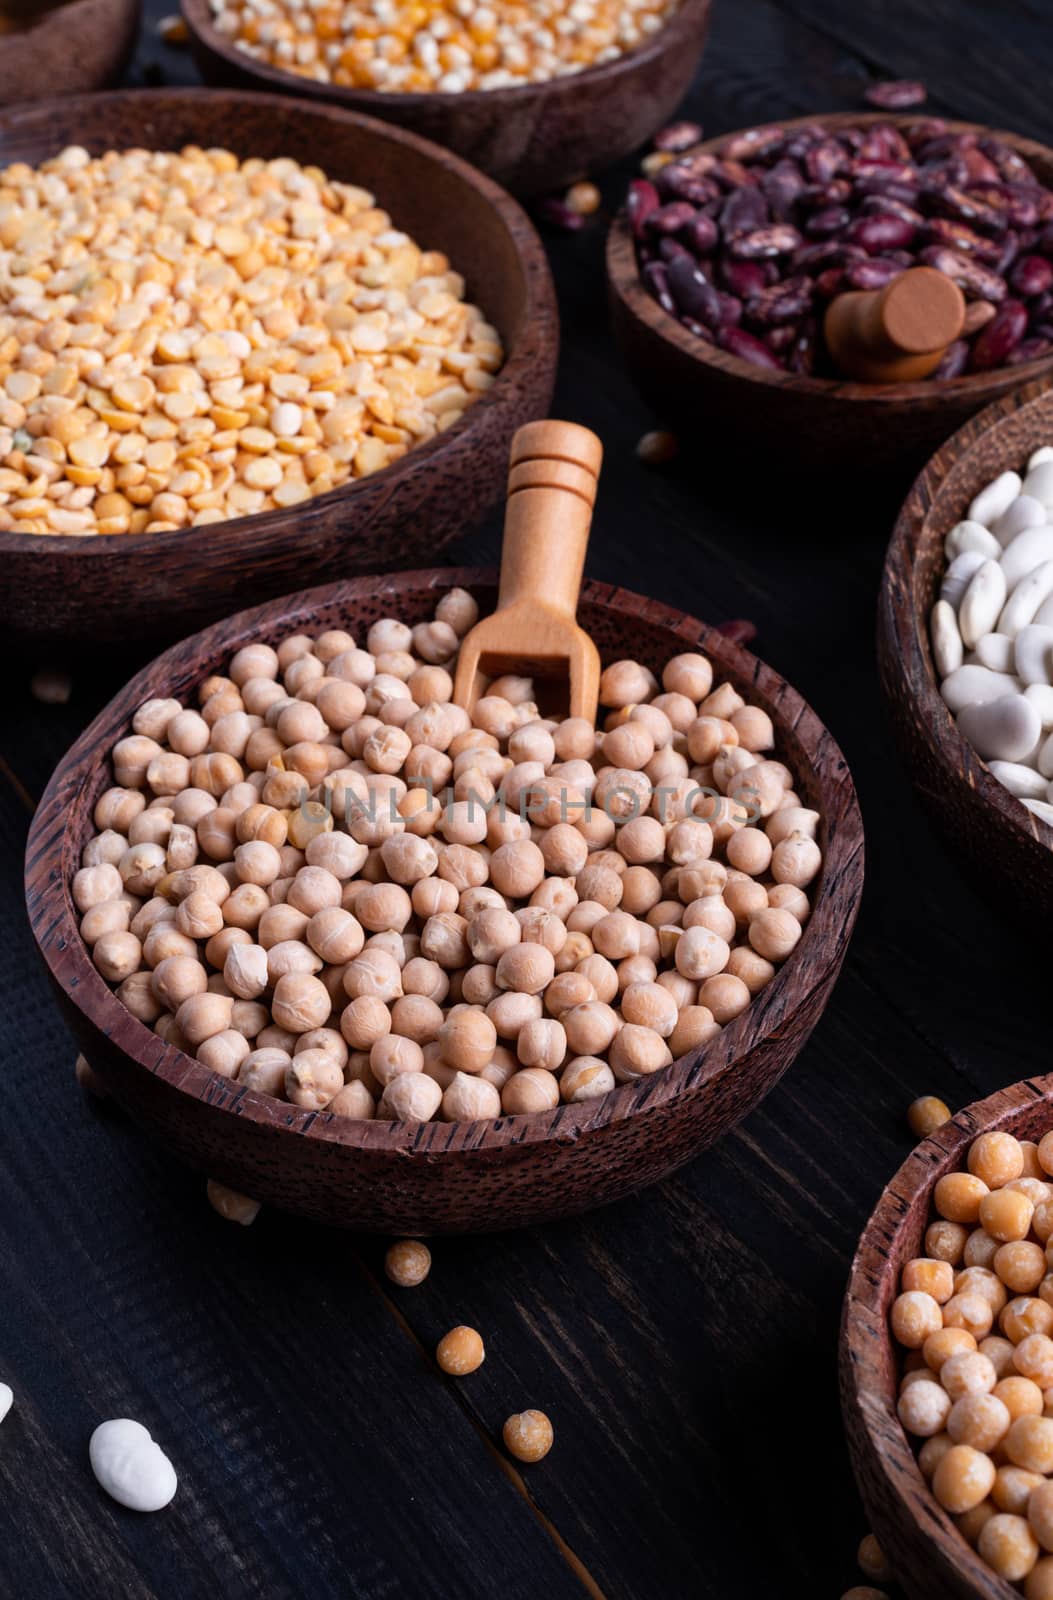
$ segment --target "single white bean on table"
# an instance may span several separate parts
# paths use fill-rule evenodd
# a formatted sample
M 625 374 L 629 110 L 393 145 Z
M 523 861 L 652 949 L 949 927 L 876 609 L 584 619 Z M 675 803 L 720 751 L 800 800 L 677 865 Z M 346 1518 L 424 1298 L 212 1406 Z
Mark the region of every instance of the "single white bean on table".
M 1053 446 L 1044 446 L 1030 455 L 1024 475 L 1007 470 L 975 496 L 963 520 L 947 533 L 944 547 L 948 564 L 930 620 L 932 650 L 943 698 L 963 734 L 989 766 L 993 775 L 1032 812 L 1053 825 Z
M 434 619 L 414 626 L 383 617 L 358 642 L 340 628 L 249 644 L 200 686 L 198 710 L 164 698 L 145 703 L 112 753 L 115 785 L 101 794 L 71 892 L 95 966 L 140 1023 L 246 1089 L 355 1119 L 472 1121 L 589 1100 L 658 1070 L 709 1041 L 744 1011 L 796 947 L 811 909 L 810 890 L 821 869 L 820 816 L 800 799 L 769 716 L 715 676 L 708 658 L 691 651 L 665 662 L 661 683 L 638 661 L 614 661 L 601 676 L 602 725 L 541 717 L 529 678 L 495 679 L 471 716 L 452 702 L 454 659 L 478 609 L 468 592 L 453 590 L 439 601 Z M 256 1203 L 214 1184 L 211 1202 L 231 1220 L 250 1222 Z
M 104 1422 L 94 1429 L 89 1445 L 89 1459 L 94 1474 L 101 1487 L 114 1499 L 130 1509 L 143 1512 L 159 1511 L 170 1503 L 178 1488 L 177 1477 L 171 1462 L 143 1425 L 131 1419 L 121 1418 Z

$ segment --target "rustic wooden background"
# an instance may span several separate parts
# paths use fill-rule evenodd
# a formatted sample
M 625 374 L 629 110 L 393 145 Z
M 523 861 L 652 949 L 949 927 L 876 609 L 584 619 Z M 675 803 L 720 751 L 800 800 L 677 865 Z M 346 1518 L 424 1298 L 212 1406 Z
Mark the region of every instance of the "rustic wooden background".
M 585 1220 L 513 1235 L 440 1242 L 426 1287 L 398 1292 L 382 1277 L 380 1244 L 265 1214 L 243 1232 L 208 1210 L 201 1182 L 75 1089 L 72 1051 L 31 948 L 21 902 L 21 853 L 29 814 L 55 761 L 134 663 L 102 666 L 87 651 L 71 662 L 75 690 L 66 708 L 40 706 L 26 692 L 33 661 L 7 661 L 1 729 L 0 836 L 4 877 L 0 947 L 0 1372 L 18 1398 L 0 1434 L 0 1592 L 43 1600 L 288 1600 L 535 1600 L 590 1595 L 608 1600 L 687 1600 L 836 1595 L 858 1579 L 853 1552 L 864 1529 L 838 1421 L 835 1357 L 840 1301 L 853 1244 L 881 1188 L 908 1148 L 904 1109 L 919 1092 L 938 1092 L 954 1106 L 1049 1066 L 1048 957 L 978 901 L 922 818 L 890 743 L 877 692 L 872 638 L 876 582 L 901 483 L 794 483 L 767 468 L 760 437 L 748 473 L 736 475 L 697 438 L 672 468 L 645 470 L 633 445 L 653 422 L 622 374 L 605 326 L 601 219 L 579 236 L 546 235 L 561 297 L 565 350 L 556 413 L 597 428 L 608 450 L 589 569 L 715 621 L 746 615 L 759 626 L 758 650 L 808 697 L 842 743 L 857 777 L 868 833 L 869 883 L 862 920 L 834 1001 L 795 1070 L 739 1131 L 668 1183 Z M 710 44 L 686 110 L 712 133 L 813 110 L 861 108 L 865 85 L 888 76 L 922 76 L 933 109 L 1053 139 L 1053 37 L 1046 0 L 717 0 Z M 177 1501 L 159 1518 L 141 1518 L 106 1501 L 87 1469 L 87 1437 L 101 1418 L 140 1418 L 169 1450 L 181 1476 Z M 556 1445 L 544 1464 L 512 1473 L 494 1445 L 505 1415 L 540 1405 L 555 1421 Z M 442 1331 L 464 1320 L 484 1332 L 489 1358 L 468 1381 L 441 1379 L 429 1355 Z M 194 82 L 189 56 L 160 44 L 155 25 L 166 6 L 150 0 L 131 82 Z M 455 561 L 496 559 L 499 521 L 449 552 Z M 613 206 L 629 168 L 604 181 Z

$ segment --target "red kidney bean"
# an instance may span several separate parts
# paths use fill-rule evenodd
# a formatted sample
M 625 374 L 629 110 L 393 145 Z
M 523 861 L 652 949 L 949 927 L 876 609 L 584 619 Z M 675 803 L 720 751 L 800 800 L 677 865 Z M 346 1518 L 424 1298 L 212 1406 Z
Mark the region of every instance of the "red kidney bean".
M 626 203 L 628 219 L 635 238 L 639 239 L 644 236 L 645 225 L 650 215 L 660 207 L 660 200 L 657 189 L 649 180 L 637 177 L 630 184 Z
M 1034 255 L 1020 257 L 1010 272 L 1009 282 L 1014 292 L 1025 298 L 1041 295 L 1050 289 L 1053 284 L 1053 264 L 1045 257 Z
M 845 235 L 850 242 L 858 245 L 869 254 L 879 254 L 884 250 L 900 248 L 911 244 L 915 235 L 915 227 L 901 218 L 890 215 L 870 215 L 858 219 L 847 228 Z
M 963 320 L 962 331 L 963 337 L 970 338 L 977 333 L 996 315 L 996 306 L 990 302 L 983 300 L 975 300 L 967 304 Z
M 737 259 L 751 260 L 767 258 L 791 253 L 802 241 L 802 237 L 796 228 L 788 224 L 776 224 L 739 235 L 731 240 L 729 246 L 730 253 Z
M 851 214 L 844 206 L 828 206 L 812 214 L 804 224 L 804 232 L 811 238 L 830 238 L 844 234 L 851 221 Z
M 720 296 L 703 272 L 691 258 L 685 255 L 669 264 L 667 275 L 669 291 L 679 311 L 711 328 L 717 328 L 723 320 Z
M 870 104 L 884 109 L 895 110 L 904 109 L 923 104 L 927 97 L 927 90 L 924 84 L 918 81 L 897 80 L 883 82 L 871 85 L 864 91 L 864 97 Z
M 1007 357 L 1006 365 L 1018 365 L 1045 357 L 1053 348 L 1053 340 L 1047 337 L 1032 337 L 1021 342 Z
M 772 370 L 785 370 L 785 364 L 763 342 L 740 327 L 730 326 L 721 329 L 716 341 L 725 351 L 748 363 Z
M 739 646 L 746 646 L 755 640 L 758 631 L 756 625 L 751 621 L 744 619 L 733 619 L 716 625 L 715 630 Z
M 1011 351 L 1017 347 L 1022 340 L 1027 329 L 1028 312 L 1020 300 L 1007 300 L 999 309 L 996 315 L 977 336 L 972 345 L 969 365 L 971 371 L 986 371 L 1005 365 Z
M 661 206 L 649 214 L 645 225 L 647 232 L 653 235 L 674 234 L 695 218 L 695 208 L 687 201 L 674 201 Z
M 920 263 L 932 266 L 951 278 L 965 293 L 997 303 L 1005 299 L 1007 291 L 1005 281 L 979 264 L 958 253 L 944 247 L 927 246 L 920 253 Z
M 702 324 L 688 317 L 680 317 L 681 324 L 696 337 L 709 344 L 715 344 L 715 337 L 713 332 Z
M 748 261 L 736 261 L 725 258 L 721 264 L 721 280 L 726 288 L 733 294 L 744 300 L 749 299 L 770 285 L 769 269 L 774 265 L 770 262 Z
M 719 215 L 720 230 L 728 241 L 762 226 L 768 221 L 768 206 L 764 196 L 757 188 L 734 190 L 725 201 Z
M 968 303 L 962 336 L 937 371 L 936 377 L 1030 359 L 1027 351 L 1053 341 L 1053 189 L 1046 189 L 1022 159 L 996 136 L 953 133 L 941 119 L 919 118 L 899 128 L 885 121 L 830 130 L 813 123 L 794 130 L 752 129 L 725 141 L 718 155 L 697 148 L 699 129 L 674 124 L 658 142 L 677 158 L 631 190 L 628 204 L 644 281 L 690 332 L 696 329 L 756 363 L 802 372 L 823 371 L 822 339 L 817 319 L 835 293 L 879 288 L 919 261 L 947 273 L 964 290 Z
M 671 152 L 678 152 L 701 142 L 704 133 L 701 124 L 687 121 L 679 121 L 671 124 L 659 131 L 654 138 L 655 149 Z
M 584 227 L 586 220 L 584 214 L 574 211 L 557 197 L 544 197 L 537 204 L 537 215 L 545 222 L 565 232 L 575 232 Z
M 969 358 L 970 348 L 967 340 L 961 339 L 948 346 L 939 364 L 931 376 L 936 379 L 951 379 L 962 375 L 966 370 Z
M 846 286 L 856 290 L 871 290 L 883 288 L 906 269 L 902 264 L 878 258 L 872 258 L 861 262 L 854 263 L 847 268 L 844 275 Z

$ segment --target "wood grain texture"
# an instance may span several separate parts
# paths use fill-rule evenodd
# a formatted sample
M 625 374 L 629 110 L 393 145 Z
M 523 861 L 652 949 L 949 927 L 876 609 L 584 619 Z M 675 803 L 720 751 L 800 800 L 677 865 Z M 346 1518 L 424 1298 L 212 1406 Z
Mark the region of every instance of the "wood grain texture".
M 612 327 L 627 368 L 649 404 L 673 426 L 690 428 L 708 441 L 750 454 L 758 449 L 799 471 L 911 470 L 970 416 L 993 400 L 1053 371 L 1053 355 L 1013 367 L 936 382 L 929 380 L 880 385 L 813 377 L 759 368 L 697 338 L 661 308 L 641 281 L 628 221 L 622 209 L 613 222 L 607 240 L 606 266 Z M 785 129 L 814 123 L 830 129 L 881 122 L 902 126 L 918 121 L 918 114 L 894 116 L 869 112 L 829 114 L 779 121 Z M 1022 154 L 1046 184 L 1053 184 L 1053 148 L 999 129 L 997 135 Z M 976 124 L 948 121 L 952 132 L 976 131 Z M 698 146 L 702 151 L 718 150 L 727 134 Z
M 887 554 L 879 601 L 878 652 L 881 677 L 893 727 L 919 797 L 966 871 L 991 900 L 1037 928 L 1046 930 L 1053 896 L 1053 828 L 1012 797 L 961 733 L 940 695 L 929 635 L 929 618 L 946 565 L 942 542 L 978 491 L 1005 469 L 1024 470 L 1031 451 L 1053 439 L 1053 388 L 1035 382 L 1014 395 L 999 400 L 966 425 L 941 448 L 913 485 L 896 523 Z
M 932 1195 L 935 1182 L 946 1173 L 964 1166 L 968 1145 L 983 1132 L 1002 1131 L 1037 1142 L 1053 1127 L 1053 1077 L 1029 1079 L 966 1108 L 909 1156 L 884 1192 L 864 1232 L 852 1264 L 843 1313 L 840 1359 L 840 1382 L 845 1423 L 855 1473 L 870 1520 L 910 1600 L 1011 1600 L 1020 1592 L 983 1563 L 933 1497 L 917 1465 L 914 1453 L 895 1412 L 902 1357 L 890 1335 L 888 1316 L 905 1262 L 922 1253 L 924 1229 L 933 1218 Z
M 119 80 L 134 49 L 140 18 L 140 0 L 67 0 L 56 9 L 45 12 L 31 29 L 3 34 L 0 44 L 0 108 L 37 98 L 44 83 L 49 94 L 77 94 L 102 88 Z
M 245 612 L 173 648 L 140 674 L 94 722 L 55 772 L 37 812 L 27 847 L 26 876 L 30 920 L 63 1009 L 88 1059 L 131 1113 L 200 1169 L 245 1193 L 321 1221 L 398 1234 L 489 1230 L 567 1216 L 611 1201 L 674 1170 L 749 1112 L 789 1067 L 817 1020 L 843 961 L 862 891 L 862 825 L 845 759 L 815 714 L 776 673 L 701 623 L 644 598 L 590 583 L 583 593 L 578 617 L 606 660 L 632 656 L 656 670 L 681 650 L 699 648 L 711 657 L 714 669 L 773 717 L 778 753 L 794 771 L 803 801 L 820 812 L 824 863 L 811 914 L 794 955 L 744 1012 L 709 1044 L 662 1071 L 594 1101 L 561 1106 L 551 1113 L 467 1124 L 363 1122 L 300 1110 L 212 1073 L 135 1021 L 95 971 L 80 939 L 69 887 L 91 828 L 95 799 L 111 781 L 108 753 L 144 700 L 169 694 L 188 701 L 194 687 L 250 639 L 274 642 L 291 633 L 346 626 L 358 634 L 381 615 L 397 615 L 412 625 L 431 616 L 440 593 L 459 582 L 475 593 L 484 612 L 493 606 L 494 590 L 477 571 L 403 573 L 310 591 Z
M 331 102 L 398 124 L 457 153 L 517 193 L 529 194 L 557 188 L 613 163 L 645 141 L 672 114 L 695 75 L 707 33 L 712 0 L 682 0 L 672 18 L 641 48 L 610 62 L 573 75 L 514 88 L 458 93 L 387 93 L 316 82 L 259 61 L 234 46 L 213 24 L 210 0 L 181 0 L 183 15 L 190 29 L 195 60 L 208 84 L 263 89 Z
M 0 531 L 0 560 L 4 573 L 0 618 L 18 635 L 65 641 L 168 641 L 248 602 L 286 592 L 298 584 L 430 558 L 487 512 L 503 490 L 509 444 L 516 427 L 548 410 L 559 344 L 555 295 L 541 243 L 525 215 L 497 186 L 456 158 L 401 130 L 325 104 L 298 104 L 287 98 L 194 90 L 127 92 L 35 104 L 0 114 L 0 161 L 40 161 L 73 141 L 95 153 L 127 145 L 174 149 L 189 143 L 230 148 L 241 156 L 287 156 L 373 190 L 396 223 L 426 248 L 442 249 L 466 279 L 468 298 L 479 304 L 501 333 L 507 358 L 493 386 L 448 429 L 385 469 L 297 507 L 214 524 L 143 536 L 41 537 Z

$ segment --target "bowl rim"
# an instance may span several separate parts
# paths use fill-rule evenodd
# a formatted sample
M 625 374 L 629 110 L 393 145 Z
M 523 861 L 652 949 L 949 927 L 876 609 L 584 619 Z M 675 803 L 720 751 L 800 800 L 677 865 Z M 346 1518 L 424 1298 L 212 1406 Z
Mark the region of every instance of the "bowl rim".
M 606 245 L 607 282 L 631 318 L 643 324 L 652 336 L 702 368 L 709 367 L 732 377 L 797 394 L 849 401 L 865 401 L 878 406 L 930 405 L 942 394 L 964 401 L 983 395 L 992 382 L 1012 372 L 1014 387 L 1053 370 L 1053 352 L 1013 368 L 1001 368 L 933 382 L 927 379 L 907 383 L 867 384 L 834 378 L 820 378 L 756 366 L 694 336 L 659 305 L 643 284 L 638 270 L 634 243 L 624 204 L 611 222 Z M 777 128 L 788 130 L 815 125 L 832 130 L 845 126 L 891 125 L 900 128 L 926 120 L 923 107 L 914 113 L 833 112 L 756 124 L 756 132 Z M 1019 134 L 970 122 L 940 118 L 949 133 L 980 133 L 1003 140 L 1030 162 L 1038 158 L 1053 171 L 1053 149 Z M 732 131 L 699 143 L 696 149 L 717 155 L 727 142 L 752 129 Z
M 1019 1591 L 986 1565 L 939 1504 L 923 1476 L 896 1411 L 895 1399 L 880 1376 L 878 1351 L 887 1348 L 894 1362 L 897 1355 L 888 1324 L 888 1307 L 899 1287 L 874 1262 L 887 1262 L 908 1222 L 908 1213 L 921 1192 L 926 1196 L 926 1223 L 932 1216 L 932 1192 L 939 1176 L 962 1165 L 968 1147 L 981 1133 L 1003 1129 L 1023 1112 L 1045 1101 L 1053 1111 L 1053 1078 L 1053 1074 L 1021 1080 L 963 1108 L 952 1119 L 916 1145 L 885 1186 L 861 1234 L 852 1259 L 843 1302 L 839 1345 L 843 1413 L 857 1419 L 865 1437 L 868 1465 L 880 1469 L 886 1494 L 903 1507 L 928 1539 L 932 1534 L 921 1526 L 906 1486 L 920 1496 L 943 1537 L 951 1542 L 955 1567 L 983 1600 L 1018 1600 Z M 849 1451 L 859 1474 L 858 1448 L 848 1428 Z
M 681 44 L 687 45 L 707 23 L 713 0 L 680 0 L 676 10 L 645 44 L 614 59 L 574 73 L 520 85 L 489 90 L 392 92 L 346 86 L 304 78 L 265 62 L 233 45 L 214 25 L 209 0 L 180 0 L 180 10 L 194 40 L 238 70 L 249 73 L 287 95 L 291 87 L 315 100 L 366 108 L 388 106 L 393 117 L 423 106 L 436 111 L 455 111 L 459 106 L 483 104 L 510 111 L 534 97 L 576 93 L 575 85 L 600 83 L 618 85 L 624 75 L 658 59 Z
M 474 401 L 454 424 L 375 473 L 347 482 L 294 508 L 303 521 L 347 503 L 349 516 L 353 510 L 352 496 L 360 484 L 386 483 L 410 460 L 426 464 L 447 445 L 461 439 L 478 418 L 502 404 L 537 361 L 542 342 L 537 330 L 551 327 L 555 346 L 552 359 L 558 359 L 559 327 L 556 294 L 543 243 L 523 207 L 494 180 L 452 152 L 425 137 L 360 111 L 322 100 L 296 100 L 293 96 L 246 89 L 217 89 L 200 86 L 121 89 L 27 102 L 0 108 L 0 171 L 4 165 L 3 136 L 27 118 L 60 106 L 65 118 L 89 107 L 163 107 L 180 102 L 204 105 L 222 100 L 231 111 L 247 104 L 269 106 L 278 119 L 305 113 L 359 128 L 445 167 L 483 199 L 498 218 L 511 241 L 525 284 L 520 334 L 495 377 L 494 384 Z M 289 511 L 279 508 L 213 523 L 139 535 L 39 535 L 0 529 L 0 559 L 9 554 L 104 559 L 121 550 L 167 554 L 179 549 L 188 565 L 214 557 L 220 537 L 234 547 L 250 533 L 259 538 L 288 529 Z
M 950 473 L 986 433 L 1030 406 L 1048 404 L 1053 427 L 1053 380 L 1039 380 L 1000 397 L 964 423 L 933 455 L 913 484 L 896 518 L 882 572 L 879 607 L 883 625 L 899 611 L 895 597 L 898 593 L 910 598 L 910 620 L 905 649 L 889 653 L 925 728 L 930 743 L 942 764 L 954 771 L 955 780 L 976 791 L 997 814 L 1000 821 L 1048 850 L 1053 868 L 1053 826 L 1028 809 L 996 779 L 985 762 L 963 736 L 940 693 L 931 648 L 927 615 L 923 618 L 918 587 L 918 560 L 923 531 L 929 520 L 936 497 Z
M 671 630 L 686 649 L 700 648 L 777 708 L 778 717 L 802 744 L 823 795 L 824 861 L 815 902 L 796 951 L 740 1017 L 724 1027 L 708 1049 L 692 1052 L 651 1076 L 617 1088 L 595 1101 L 560 1105 L 551 1112 L 501 1117 L 472 1123 L 357 1121 L 323 1112 L 307 1111 L 232 1083 L 167 1043 L 131 1015 L 97 972 L 81 939 L 69 884 L 80 858 L 67 823 L 73 800 L 99 767 L 99 754 L 127 729 L 135 707 L 183 677 L 188 687 L 246 643 L 306 626 L 320 605 L 349 604 L 362 594 L 375 599 L 409 590 L 434 589 L 438 595 L 455 586 L 496 590 L 497 574 L 491 569 L 443 567 L 357 578 L 302 591 L 235 614 L 189 637 L 150 662 L 103 708 L 56 767 L 31 823 L 25 857 L 26 898 L 32 932 L 53 980 L 74 1007 L 136 1063 L 180 1092 L 219 1105 L 217 1088 L 233 1096 L 225 1105 L 243 1118 L 276 1131 L 300 1132 L 326 1143 L 432 1161 L 446 1152 L 484 1147 L 491 1151 L 556 1140 L 567 1142 L 664 1107 L 684 1094 L 708 1090 L 734 1071 L 741 1057 L 773 1035 L 825 980 L 830 964 L 824 954 L 849 940 L 862 894 L 864 853 L 863 824 L 849 767 L 831 734 L 808 704 L 778 673 L 694 617 L 627 590 L 587 580 L 581 598 L 615 614 Z

